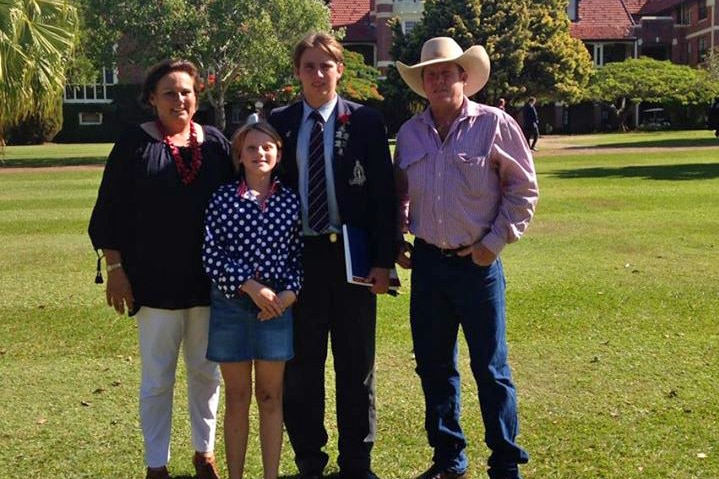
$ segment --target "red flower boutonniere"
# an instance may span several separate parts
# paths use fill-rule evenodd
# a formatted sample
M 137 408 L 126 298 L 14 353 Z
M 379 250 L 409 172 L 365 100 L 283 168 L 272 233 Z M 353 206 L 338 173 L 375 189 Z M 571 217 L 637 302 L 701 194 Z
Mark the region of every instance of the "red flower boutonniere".
M 344 156 L 344 151 L 347 146 L 349 138 L 349 133 L 347 130 L 349 124 L 350 118 L 350 113 L 345 113 L 339 116 L 338 120 L 340 124 L 335 133 L 335 147 L 336 151 L 339 156 Z

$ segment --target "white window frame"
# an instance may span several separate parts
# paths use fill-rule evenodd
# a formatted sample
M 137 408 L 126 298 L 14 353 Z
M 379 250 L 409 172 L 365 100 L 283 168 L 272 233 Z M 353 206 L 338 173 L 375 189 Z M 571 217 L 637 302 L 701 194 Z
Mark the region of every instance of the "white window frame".
M 64 103 L 111 103 L 112 101 L 108 95 L 108 87 L 117 84 L 117 74 L 116 70 L 112 69 L 103 68 L 101 74 L 101 82 L 84 85 L 66 85 L 64 93 Z M 109 75 L 111 82 L 107 81 Z
M 403 21 L 403 33 L 406 34 L 411 33 L 412 29 L 416 27 L 418 23 L 418 21 L 414 20 Z
M 78 112 L 78 121 L 79 125 L 84 126 L 97 126 L 103 124 L 103 112 Z M 98 120 L 90 120 L 86 119 L 86 116 L 94 116 L 97 115 Z

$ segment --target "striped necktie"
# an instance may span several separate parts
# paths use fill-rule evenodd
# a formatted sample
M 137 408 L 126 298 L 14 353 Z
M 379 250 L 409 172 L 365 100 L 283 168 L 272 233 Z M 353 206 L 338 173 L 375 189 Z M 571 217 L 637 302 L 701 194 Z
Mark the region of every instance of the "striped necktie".
M 309 115 L 314 122 L 311 132 L 310 139 L 308 162 L 308 222 L 311 229 L 318 233 L 323 233 L 329 228 L 329 211 L 328 206 L 325 167 L 324 142 L 324 120 L 320 114 L 315 110 Z

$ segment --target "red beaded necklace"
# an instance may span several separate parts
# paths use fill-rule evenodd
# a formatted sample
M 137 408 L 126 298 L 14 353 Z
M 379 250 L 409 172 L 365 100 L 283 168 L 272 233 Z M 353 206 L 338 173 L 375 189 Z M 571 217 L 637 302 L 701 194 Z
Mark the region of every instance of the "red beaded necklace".
M 192 183 L 196 178 L 202 163 L 202 156 L 200 147 L 197 138 L 197 134 L 194 122 L 190 122 L 190 136 L 189 145 L 192 157 L 191 164 L 188 169 L 180 154 L 179 149 L 171 140 L 169 135 L 160 121 L 158 120 L 156 124 L 165 144 L 169 147 L 177 169 L 183 184 L 188 185 Z

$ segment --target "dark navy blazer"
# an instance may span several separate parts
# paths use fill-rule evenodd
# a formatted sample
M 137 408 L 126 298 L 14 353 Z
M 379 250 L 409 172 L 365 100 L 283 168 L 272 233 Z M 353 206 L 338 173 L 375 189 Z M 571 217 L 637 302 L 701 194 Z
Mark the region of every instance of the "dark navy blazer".
M 370 235 L 372 262 L 373 267 L 393 268 L 396 255 L 396 228 L 397 202 L 392 163 L 384 121 L 379 111 L 338 97 L 335 115 L 335 133 L 343 122 L 349 135 L 346 146 L 340 154 L 336 139 L 333 158 L 334 181 L 341 222 L 366 229 Z M 283 139 L 283 155 L 279 176 L 285 186 L 298 190 L 298 169 L 296 156 L 298 132 L 303 112 L 303 101 L 298 102 L 272 110 L 268 121 L 276 128 Z M 360 185 L 352 181 L 355 177 L 355 165 L 358 160 L 364 171 L 367 180 Z

